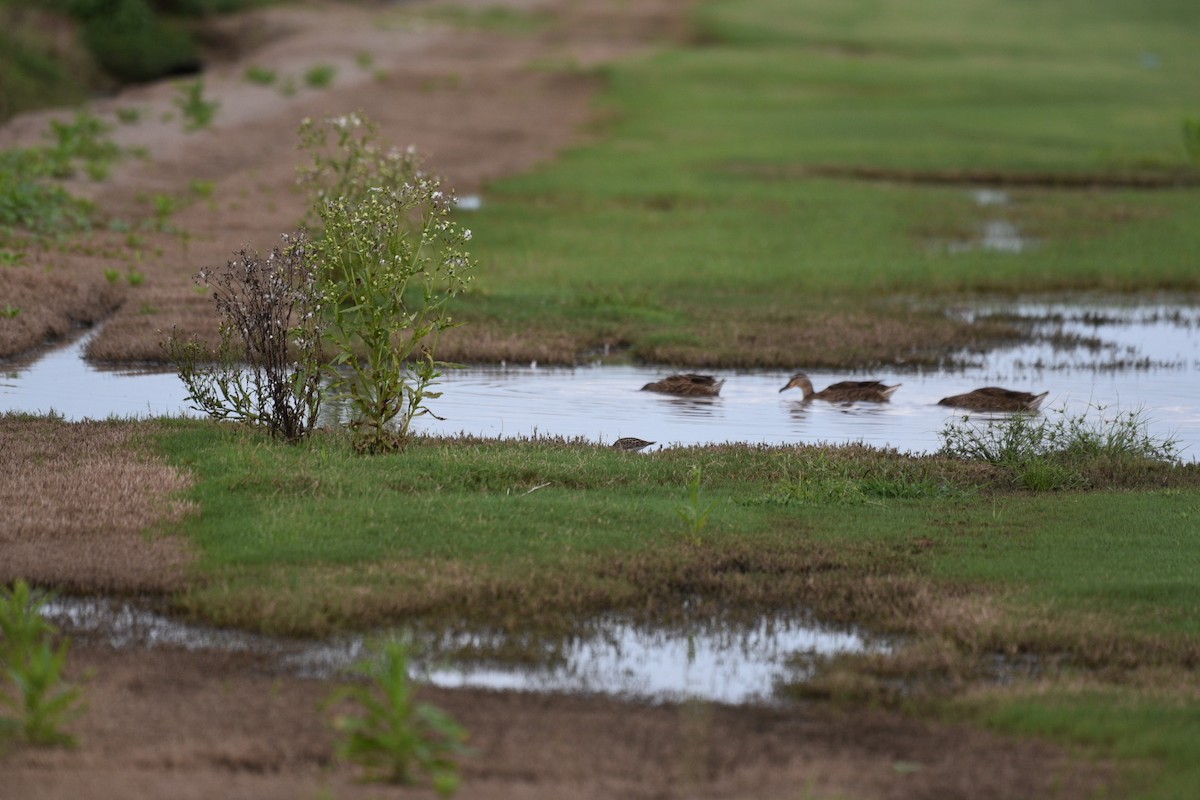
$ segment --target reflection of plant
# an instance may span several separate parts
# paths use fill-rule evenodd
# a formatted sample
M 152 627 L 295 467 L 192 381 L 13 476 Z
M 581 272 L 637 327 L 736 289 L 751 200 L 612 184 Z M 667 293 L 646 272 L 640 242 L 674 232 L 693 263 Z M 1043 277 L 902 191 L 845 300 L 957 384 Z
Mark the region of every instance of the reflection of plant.
M 701 503 L 700 492 L 702 480 L 701 468 L 697 465 L 692 468 L 688 484 L 689 488 L 689 498 L 687 503 L 679 505 L 676 510 L 681 519 L 687 526 L 691 534 L 698 535 L 706 526 L 709 516 L 715 505 L 715 502 Z
M 66 683 L 63 673 L 70 643 L 64 640 L 55 648 L 53 640 L 57 630 L 40 614 L 48 598 L 34 594 L 25 581 L 19 579 L 10 590 L 0 590 L 0 668 L 6 687 L 0 688 L 0 707 L 8 708 L 16 717 L 0 717 L 0 738 L 11 736 L 33 744 L 73 744 L 75 739 L 60 729 L 83 711 L 80 705 L 81 689 Z
M 338 748 L 339 756 L 363 766 L 367 779 L 409 785 L 421 784 L 427 780 L 441 796 L 450 796 L 457 790 L 459 783 L 457 758 L 465 753 L 466 732 L 449 715 L 430 705 L 415 702 L 412 682 L 409 676 L 409 654 L 407 644 L 392 640 L 384 646 L 376 662 L 363 664 L 360 668 L 371 680 L 371 686 L 352 686 L 341 688 L 329 698 L 329 705 L 352 699 L 363 711 L 360 715 L 343 714 L 336 717 L 333 725 L 346 736 Z
M 196 80 L 179 84 L 173 102 L 180 110 L 184 120 L 184 129 L 190 133 L 204 128 L 211 124 L 220 105 L 217 100 L 205 100 L 204 95 L 205 84 L 201 78 Z
M 214 273 L 203 270 L 197 275 L 197 283 L 212 287 L 217 310 L 224 318 L 215 362 L 207 363 L 207 350 L 197 341 L 183 341 L 173 334 L 163 345 L 197 407 L 215 418 L 230 419 L 268 428 L 272 435 L 294 443 L 310 434 L 320 408 L 321 342 L 325 324 L 322 293 L 310 245 L 303 234 L 285 238 L 287 245 L 283 250 L 276 248 L 265 261 L 242 250 L 225 270 Z

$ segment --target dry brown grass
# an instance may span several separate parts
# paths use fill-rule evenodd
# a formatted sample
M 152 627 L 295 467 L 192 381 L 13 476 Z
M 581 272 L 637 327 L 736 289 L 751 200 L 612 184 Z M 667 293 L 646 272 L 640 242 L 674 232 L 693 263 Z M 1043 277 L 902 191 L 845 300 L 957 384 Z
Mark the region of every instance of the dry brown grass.
M 65 336 L 75 327 L 94 324 L 115 311 L 124 299 L 123 288 L 111 285 L 98 274 L 98 280 L 79 280 L 58 272 L 16 267 L 0 267 L 0 295 L 4 304 L 20 310 L 15 317 L 0 316 L 0 358 L 14 356 L 38 346 L 43 342 Z
M 191 550 L 181 539 L 165 535 L 147 536 L 148 529 L 164 530 L 187 513 L 190 507 L 173 496 L 189 484 L 189 476 L 148 455 L 139 442 L 148 433 L 145 423 L 89 422 L 70 424 L 50 419 L 27 419 L 6 415 L 0 417 L 0 508 L 4 509 L 0 537 L 0 585 L 20 578 L 72 592 L 166 592 L 182 587 Z

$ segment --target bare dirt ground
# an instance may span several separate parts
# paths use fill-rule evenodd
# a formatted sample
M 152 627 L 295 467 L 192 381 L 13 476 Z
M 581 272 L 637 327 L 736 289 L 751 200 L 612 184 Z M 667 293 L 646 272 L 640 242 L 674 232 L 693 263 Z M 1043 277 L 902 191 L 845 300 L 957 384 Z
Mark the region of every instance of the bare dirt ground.
M 19 353 L 71 328 L 113 315 L 89 352 L 96 359 L 157 359 L 162 328 L 205 334 L 214 325 L 208 301 L 190 283 L 198 267 L 224 263 L 242 245 L 266 251 L 303 216 L 304 201 L 294 188 L 298 120 L 361 109 L 378 123 L 386 140 L 415 144 L 461 195 L 476 191 L 491 179 L 529 168 L 586 135 L 596 83 L 585 69 L 541 69 L 546 63 L 584 67 L 686 35 L 686 0 L 507 0 L 512 7 L 554 12 L 550 22 L 536 31 L 506 34 L 439 27 L 412 17 L 421 4 L 275 6 L 223 24 L 223 40 L 235 47 L 205 75 L 207 93 L 222 103 L 213 128 L 185 134 L 172 104 L 174 85 L 145 86 L 94 104 L 110 120 L 118 108 L 140 108 L 142 123 L 115 128 L 120 144 L 146 148 L 148 158 L 124 161 L 104 184 L 77 184 L 116 218 L 145 219 L 155 192 L 183 198 L 192 181 L 211 182 L 214 191 L 183 206 L 169 222 L 190 235 L 142 230 L 136 245 L 117 232 L 35 250 L 22 266 L 0 269 L 0 296 L 23 309 L 17 318 L 0 320 L 0 357 Z M 1104 777 L 1054 747 L 883 713 L 842 714 L 817 706 L 770 709 L 635 704 L 601 698 L 429 689 L 425 696 L 457 717 L 470 732 L 477 754 L 465 763 L 463 798 L 695 797 L 1017 798 L 1087 796 Z M 14 749 L 0 757 L 0 800 L 43 798 L 278 798 L 431 796 L 427 793 L 358 785 L 354 768 L 335 763 L 328 714 L 317 709 L 332 685 L 287 675 L 259 657 L 169 651 L 115 652 L 100 646 L 78 646 L 71 656 L 74 675 L 90 672 L 87 713 L 69 727 L 82 740 L 79 749 Z M 137 443 L 146 430 L 126 423 L 68 425 L 13 419 L 0 427 L 0 584 L 20 576 L 68 591 L 167 593 L 186 580 L 190 551 L 172 536 L 146 536 L 186 510 L 169 501 L 188 478 L 146 456 Z M 0 147 L 37 142 L 51 114 L 21 117 L 0 130 Z M 243 79 L 251 64 L 298 81 L 293 95 Z M 300 76 L 316 63 L 338 68 L 332 88 L 306 89 Z M 144 285 L 110 284 L 102 270 L 129 265 L 146 274 Z
M 33 249 L 20 267 L 0 269 L 0 297 L 22 310 L 16 318 L 0 320 L 0 358 L 20 353 L 79 324 L 92 324 L 120 306 L 88 351 L 91 359 L 124 361 L 161 360 L 162 331 L 205 334 L 216 326 L 210 302 L 191 282 L 199 268 L 223 265 L 242 246 L 267 252 L 284 232 L 294 231 L 305 213 L 305 198 L 296 188 L 297 167 L 302 163 L 296 132 L 301 120 L 362 111 L 379 126 L 382 141 L 414 146 L 459 196 L 476 192 L 489 180 L 525 170 L 584 138 L 595 114 L 590 102 L 599 84 L 588 68 L 684 35 L 687 0 L 575 0 L 510 0 L 505 4 L 523 13 L 547 12 L 546 22 L 528 31 L 500 33 L 434 24 L 421 11 L 438 3 L 354 4 L 313 3 L 269 8 L 220 23 L 223 59 L 206 71 L 204 96 L 220 103 L 212 126 L 188 133 L 175 104 L 180 88 L 169 82 L 132 89 L 93 104 L 90 110 L 115 126 L 112 138 L 124 148 L 143 148 L 146 157 L 125 159 L 103 183 L 75 180 L 70 190 L 95 200 L 107 216 L 130 222 L 153 218 L 155 195 L 176 198 L 179 210 L 170 216 L 169 227 L 188 235 L 136 228 L 136 244 L 124 232 L 102 232 Z M 72 117 L 61 111 L 24 115 L 0 129 L 0 148 L 41 143 L 50 119 Z M 109 285 L 103 270 L 133 267 L 147 277 L 141 286 Z M 335 67 L 334 83 L 325 89 L 306 86 L 304 74 L 317 64 Z M 276 84 L 262 86 L 244 78 L 250 66 L 275 72 Z M 131 126 L 116 122 L 118 109 L 137 109 L 140 121 Z M 192 185 L 209 185 L 207 198 L 188 193 Z M 455 6 L 494 6 L 470 1 Z
M 464 761 L 462 798 L 923 798 L 954 799 L 1083 797 L 1098 786 L 1094 775 L 1082 772 L 1051 747 L 1015 742 L 958 726 L 926 724 L 883 713 L 842 714 L 816 706 L 783 710 L 697 705 L 641 705 L 594 697 L 425 689 L 421 697 L 451 713 L 469 730 L 473 755 Z M 72 727 L 82 739 L 77 750 L 21 750 L 4 757 L 0 799 L 83 798 L 98 800 L 244 798 L 248 800 L 433 796 L 430 792 L 358 784 L 355 767 L 334 761 L 330 711 L 319 708 L 332 689 L 328 683 L 280 676 L 263 660 L 243 656 L 166 652 L 117 653 L 93 648 L 74 652 L 75 670 L 92 669 L 88 714 Z

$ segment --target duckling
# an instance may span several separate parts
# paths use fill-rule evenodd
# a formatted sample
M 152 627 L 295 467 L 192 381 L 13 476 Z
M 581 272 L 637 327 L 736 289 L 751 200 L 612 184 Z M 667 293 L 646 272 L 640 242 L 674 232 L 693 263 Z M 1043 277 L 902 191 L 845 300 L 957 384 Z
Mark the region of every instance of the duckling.
M 655 442 L 645 440 L 635 437 L 622 437 L 613 442 L 612 447 L 616 449 L 628 451 L 638 451 L 655 443 Z
M 805 373 L 801 372 L 795 374 L 779 392 L 795 387 L 801 388 L 804 402 L 817 399 L 833 402 L 850 402 L 861 401 L 884 402 L 890 400 L 891 396 L 902 384 L 887 386 L 879 381 L 846 381 L 835 383 L 816 393 L 810 379 Z
M 703 397 L 714 397 L 718 395 L 725 379 L 717 380 L 712 375 L 690 374 L 676 374 L 655 382 L 649 383 L 642 387 L 642 391 L 651 391 L 684 396 Z
M 1049 393 L 1048 391 L 1036 395 L 1032 393 L 1006 389 L 998 387 L 985 387 L 967 393 L 944 398 L 937 404 L 964 408 L 980 411 L 1015 411 L 1035 412 Z

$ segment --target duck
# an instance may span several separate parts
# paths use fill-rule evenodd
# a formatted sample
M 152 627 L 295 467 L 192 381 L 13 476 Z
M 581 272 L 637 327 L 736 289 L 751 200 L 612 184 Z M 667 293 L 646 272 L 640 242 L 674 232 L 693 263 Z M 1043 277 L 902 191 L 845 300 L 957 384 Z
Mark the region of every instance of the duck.
M 964 408 L 980 411 L 1015 411 L 1035 412 L 1049 393 L 1048 391 L 1038 394 L 995 387 L 985 387 L 963 394 L 951 396 L 941 399 L 937 404 Z
M 795 387 L 802 389 L 804 402 L 816 399 L 832 402 L 851 402 L 860 401 L 883 402 L 890 400 L 891 396 L 902 384 L 888 386 L 879 381 L 844 381 L 832 384 L 819 392 L 815 392 L 810 379 L 804 372 L 797 372 L 779 392 Z
M 718 380 L 711 375 L 693 374 L 675 374 L 655 382 L 648 383 L 642 387 L 642 391 L 650 391 L 684 396 L 703 397 L 716 397 L 724 383 L 724 379 Z
M 656 442 L 644 440 L 636 437 L 622 437 L 613 442 L 611 446 L 615 449 L 634 452 L 638 451 L 655 443 Z

